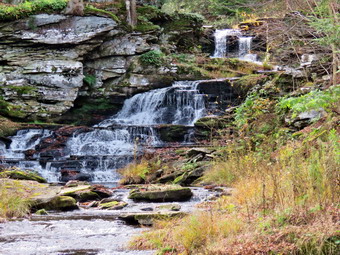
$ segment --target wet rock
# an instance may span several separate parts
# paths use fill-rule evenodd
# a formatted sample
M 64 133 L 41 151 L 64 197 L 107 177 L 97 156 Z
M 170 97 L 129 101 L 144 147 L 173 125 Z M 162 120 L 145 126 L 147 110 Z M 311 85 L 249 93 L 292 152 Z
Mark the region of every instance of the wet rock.
M 180 211 L 181 207 L 181 205 L 179 204 L 168 204 L 166 205 L 161 205 L 156 207 L 156 210 L 159 211 Z
M 193 194 L 190 188 L 182 187 L 178 185 L 146 185 L 148 186 L 143 186 L 139 188 L 132 190 L 129 195 L 129 198 L 138 201 L 161 202 L 187 201 L 191 198 Z
M 105 187 L 106 186 L 95 184 L 97 185 L 92 185 L 91 187 L 92 191 L 98 194 L 100 198 L 107 198 L 112 196 L 113 195 L 113 191 Z
M 99 207 L 102 209 L 115 210 L 119 210 L 123 208 L 128 205 L 126 202 L 112 201 L 113 202 L 101 203 L 100 202 Z
M 61 170 L 61 182 L 67 182 L 71 180 L 87 181 L 91 181 L 91 177 L 89 174 L 81 173 L 77 172 L 79 171 L 69 170 L 63 169 L 65 170 Z
M 72 180 L 68 182 L 65 184 L 65 188 L 66 187 L 72 188 L 70 187 L 76 187 L 84 185 L 91 185 L 87 182 L 83 181 Z
M 75 198 L 77 201 L 82 202 L 90 201 L 95 200 L 99 200 L 100 198 L 100 196 L 96 193 L 91 190 L 91 186 L 89 185 L 82 185 L 84 186 L 79 186 L 75 188 L 69 188 L 63 189 L 61 193 L 59 194 L 62 195 L 69 196 Z
M 167 142 L 183 142 L 185 139 L 185 137 L 188 133 L 189 128 L 185 126 L 179 125 L 162 125 L 158 127 L 157 127 L 160 137 L 161 140 Z
M 167 219 L 177 217 L 183 217 L 187 214 L 186 213 L 169 211 L 170 212 L 149 212 L 133 213 L 129 213 L 119 216 L 119 219 L 123 220 L 129 224 L 138 225 L 142 225 L 149 226 L 153 225 L 154 220 Z
M 194 157 L 200 154 L 203 154 L 204 155 L 213 153 L 215 150 L 209 148 L 205 148 L 201 147 L 203 148 L 193 148 L 188 151 L 187 154 L 188 157 Z
M 4 178 L 6 177 L 8 178 L 20 180 L 29 180 L 36 181 L 40 183 L 47 183 L 46 179 L 45 179 L 38 174 L 34 172 L 23 171 L 17 170 L 8 170 L 10 171 L 5 171 L 0 173 L 0 176 Z
M 53 210 L 62 211 L 68 211 L 78 209 L 78 207 L 74 198 L 67 196 L 57 196 L 55 197 L 49 201 L 44 203 L 36 204 L 34 207 L 37 209 Z
M 41 209 L 37 211 L 34 213 L 37 215 L 48 215 L 48 213 L 45 209 Z
M 154 211 L 154 208 L 150 207 L 145 207 L 147 208 L 141 208 L 141 211 L 150 211 L 148 212 L 153 211 Z
M 109 198 L 105 198 L 100 201 L 100 203 L 107 203 L 115 201 L 121 202 L 123 200 L 121 198 L 117 197 L 107 197 Z

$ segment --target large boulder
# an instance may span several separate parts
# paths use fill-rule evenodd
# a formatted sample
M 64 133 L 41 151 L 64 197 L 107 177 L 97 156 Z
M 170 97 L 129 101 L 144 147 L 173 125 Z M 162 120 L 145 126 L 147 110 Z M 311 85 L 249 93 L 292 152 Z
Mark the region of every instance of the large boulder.
M 47 183 L 46 179 L 45 179 L 38 174 L 34 172 L 29 171 L 15 170 L 9 170 L 7 171 L 1 172 L 0 175 L 3 178 L 7 177 L 8 178 L 20 180 L 27 180 L 36 181 L 40 183 Z
M 35 204 L 34 208 L 37 209 L 53 210 L 60 211 L 66 211 L 78 209 L 77 203 L 75 199 L 69 196 L 57 196 L 48 201 L 43 203 L 39 203 Z
M 19 24 L 13 28 L 21 27 L 22 29 L 18 31 L 12 30 L 13 34 L 10 34 L 16 39 L 32 41 L 32 42 L 44 44 L 78 44 L 89 40 L 103 33 L 111 30 L 117 26 L 116 22 L 109 18 L 99 17 L 94 16 L 86 17 L 42 14 L 31 16 L 29 23 L 25 20 L 19 21 Z
M 138 188 L 131 191 L 128 198 L 138 201 L 161 202 L 185 201 L 189 200 L 193 195 L 191 189 L 187 187 L 182 187 L 178 185 L 148 185 L 144 186 L 141 186 Z
M 128 224 L 139 225 L 152 226 L 155 220 L 168 219 L 176 217 L 183 217 L 187 214 L 183 212 L 173 211 L 159 211 L 157 212 L 144 212 L 130 213 L 124 214 L 119 216 L 119 220 L 120 219 L 128 223 Z

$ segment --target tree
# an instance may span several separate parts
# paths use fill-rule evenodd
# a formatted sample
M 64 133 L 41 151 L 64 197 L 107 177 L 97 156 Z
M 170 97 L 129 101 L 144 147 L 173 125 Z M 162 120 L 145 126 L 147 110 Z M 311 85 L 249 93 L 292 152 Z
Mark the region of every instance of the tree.
M 324 36 L 317 39 L 317 41 L 322 45 L 329 47 L 330 45 L 332 52 L 332 81 L 333 85 L 338 84 L 338 80 L 339 60 L 340 45 L 339 38 L 340 34 L 339 17 L 340 17 L 339 13 L 340 7 L 336 0 L 322 0 L 319 4 L 318 2 L 313 10 L 312 8 L 312 15 L 310 24 L 319 32 Z
M 67 8 L 66 6 L 65 14 L 71 15 L 82 16 L 84 15 L 84 4 L 83 0 L 69 0 L 68 3 Z
M 133 27 L 137 25 L 137 17 L 136 4 L 136 0 L 125 0 L 127 13 L 127 20 L 128 24 L 132 26 Z

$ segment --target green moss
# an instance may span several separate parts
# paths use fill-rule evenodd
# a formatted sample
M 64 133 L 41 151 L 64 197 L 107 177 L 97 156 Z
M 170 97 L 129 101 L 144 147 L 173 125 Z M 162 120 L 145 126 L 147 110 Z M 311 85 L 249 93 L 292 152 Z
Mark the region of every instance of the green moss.
M 113 201 L 112 202 L 102 203 L 100 204 L 100 208 L 105 209 L 117 210 L 120 209 L 125 208 L 123 207 L 127 206 L 127 203 L 123 202 Z
M 83 80 L 85 84 L 86 84 L 91 88 L 93 88 L 95 86 L 96 82 L 96 76 L 88 74 L 85 74 L 85 76 Z
M 32 86 L 6 86 L 10 89 L 14 91 L 20 96 L 24 95 L 25 94 L 30 94 L 35 92 L 36 91 L 36 87 Z
M 98 14 L 102 14 L 109 17 L 115 21 L 119 23 L 120 23 L 120 19 L 112 12 L 106 10 L 95 8 L 95 7 L 91 5 L 87 5 L 85 8 L 85 13 L 93 14 L 91 13 Z
M 0 114 L 5 116 L 17 118 L 23 118 L 28 114 L 24 113 L 23 108 L 22 106 L 12 104 L 4 100 L 2 96 L 0 96 Z
M 37 211 L 36 210 L 35 214 L 40 215 L 48 215 L 47 211 L 45 209 L 41 209 Z
M 36 0 L 32 1 L 27 1 L 18 5 L 7 5 L 0 3 L 0 20 L 4 21 L 15 20 L 39 13 L 51 13 L 60 11 L 64 9 L 67 5 L 67 0 Z
M 156 25 L 155 26 L 152 22 L 146 21 L 139 21 L 137 25 L 134 29 L 136 31 L 144 33 L 157 30 L 160 30 L 160 26 Z
M 12 178 L 10 179 L 27 180 L 31 180 L 36 181 L 40 183 L 47 183 L 46 179 L 45 179 L 37 174 L 37 173 L 29 171 L 10 170 L 9 171 L 5 171 L 1 173 L 0 174 L 3 177 Z
M 54 198 L 51 201 L 44 205 L 43 209 L 50 210 L 59 210 L 63 211 L 66 210 L 70 210 L 77 209 L 78 207 L 74 198 L 67 196 L 58 196 Z

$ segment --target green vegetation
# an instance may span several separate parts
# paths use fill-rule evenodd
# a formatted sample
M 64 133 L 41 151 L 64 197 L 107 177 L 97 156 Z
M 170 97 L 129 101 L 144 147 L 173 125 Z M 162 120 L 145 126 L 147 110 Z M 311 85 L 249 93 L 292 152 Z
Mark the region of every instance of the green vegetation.
M 137 183 L 147 183 L 149 179 L 149 177 L 153 175 L 156 171 L 160 169 L 161 163 L 161 161 L 157 159 L 149 160 L 142 159 L 141 162 L 135 162 L 130 164 L 123 168 L 118 170 L 118 171 L 122 176 L 120 183 L 124 184 Z
M 86 5 L 85 8 L 85 13 L 89 13 L 100 14 L 107 16 L 111 18 L 115 21 L 119 23 L 120 21 L 116 14 L 110 11 L 109 11 L 102 9 L 97 8 L 92 5 Z
M 325 110 L 329 110 L 331 106 L 339 100 L 340 94 L 340 85 L 332 87 L 328 90 L 322 91 L 315 90 L 310 92 L 307 94 L 297 97 L 290 97 L 284 98 L 279 102 L 278 106 L 279 110 L 283 111 L 290 110 L 292 113 L 292 117 L 294 118 L 300 113 L 313 110 L 318 110 L 322 109 Z
M 96 84 L 96 76 L 90 74 L 86 74 L 83 80 L 85 84 L 86 83 L 90 88 L 93 88 Z
M 162 65 L 163 61 L 164 55 L 161 51 L 153 50 L 151 51 L 150 51 L 141 55 L 139 59 L 142 65 L 149 66 L 147 65 L 158 67 Z
M 10 20 L 14 20 L 22 18 L 27 17 L 30 15 L 41 13 L 49 13 L 58 12 L 62 10 L 66 7 L 67 3 L 67 0 L 34 0 L 30 1 L 25 1 L 24 3 L 17 5 L 10 5 L 0 4 L 0 20 L 6 21 Z
M 9 218 L 26 216 L 30 211 L 30 203 L 28 198 L 24 192 L 22 187 L 19 182 L 8 181 L 5 179 L 0 179 L 0 222 L 4 221 Z
M 0 172 L 0 178 L 8 178 L 20 180 L 29 180 L 36 181 L 40 183 L 46 183 L 47 181 L 42 177 L 35 172 L 29 171 L 27 169 L 27 171 L 15 169 L 9 169 L 2 172 Z

